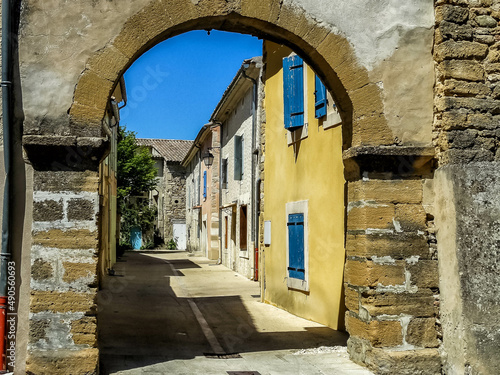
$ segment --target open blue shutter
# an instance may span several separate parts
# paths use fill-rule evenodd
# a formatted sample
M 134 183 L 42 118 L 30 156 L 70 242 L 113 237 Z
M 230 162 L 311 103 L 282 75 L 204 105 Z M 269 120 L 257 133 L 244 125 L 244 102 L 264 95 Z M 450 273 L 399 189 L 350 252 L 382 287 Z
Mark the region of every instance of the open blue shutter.
M 304 244 L 304 214 L 289 214 L 287 226 L 288 226 L 289 246 L 289 258 L 288 273 L 290 278 L 305 280 Z
M 207 195 L 207 171 L 204 171 L 203 176 L 203 198 L 206 199 Z
M 315 75 L 315 118 L 321 118 L 327 114 L 327 95 L 325 86 L 317 75 Z
M 303 73 L 303 61 L 299 56 L 295 55 L 283 59 L 283 74 L 284 96 L 284 121 L 285 129 L 291 129 L 305 125 L 304 124 L 304 96 Z

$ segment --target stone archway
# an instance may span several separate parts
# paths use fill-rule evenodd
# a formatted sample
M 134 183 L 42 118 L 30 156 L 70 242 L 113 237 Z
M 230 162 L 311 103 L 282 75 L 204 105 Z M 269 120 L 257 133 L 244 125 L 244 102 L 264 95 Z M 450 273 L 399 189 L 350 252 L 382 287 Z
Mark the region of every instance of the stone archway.
M 245 33 L 286 44 L 303 55 L 324 80 L 326 85 L 330 88 L 343 114 L 348 130 L 344 136 L 348 141 L 346 147 L 362 145 L 385 145 L 393 143 L 393 137 L 383 115 L 383 107 L 380 88 L 374 83 L 370 82 L 366 69 L 358 64 L 352 47 L 344 37 L 336 34 L 305 13 L 302 9 L 270 0 L 255 6 L 252 1 L 201 1 L 196 4 L 186 0 L 164 1 L 157 0 L 152 2 L 146 7 L 127 21 L 119 35 L 107 45 L 91 57 L 76 87 L 70 115 L 73 122 L 82 126 L 100 126 L 109 97 L 118 79 L 141 54 L 154 45 L 168 38 L 191 30 L 210 29 Z M 351 142 L 351 133 L 354 137 Z
M 348 181 L 347 262 L 345 274 L 347 317 L 347 327 L 351 337 L 349 347 L 352 359 L 377 369 L 388 366 L 400 374 L 401 360 L 418 365 L 440 366 L 440 359 L 434 342 L 418 341 L 408 345 L 409 323 L 414 323 L 414 330 L 432 327 L 435 281 L 421 282 L 418 276 L 423 269 L 436 276 L 435 263 L 429 259 L 427 239 L 416 232 L 425 231 L 427 220 L 422 205 L 422 181 L 417 178 L 429 172 L 427 163 L 433 152 L 414 147 L 394 147 L 394 138 L 385 118 L 381 87 L 369 79 L 368 72 L 359 63 L 349 42 L 298 7 L 274 0 L 261 1 L 241 0 L 226 1 L 154 0 L 127 20 L 118 35 L 89 59 L 78 81 L 69 113 L 71 134 L 62 136 L 24 135 L 24 146 L 35 167 L 35 210 L 33 240 L 34 268 L 58 268 L 42 258 L 46 255 L 57 256 L 58 251 L 75 249 L 82 253 L 80 261 L 58 266 L 89 275 L 85 280 L 72 280 L 69 271 L 63 275 L 61 285 L 45 283 L 36 278 L 32 280 L 31 325 L 42 337 L 45 329 L 57 320 L 65 322 L 62 329 L 72 333 L 72 338 L 44 350 L 30 349 L 27 369 L 40 374 L 44 369 L 56 374 L 57 368 L 73 366 L 75 373 L 88 373 L 96 370 L 98 355 L 96 348 L 95 297 L 95 254 L 85 253 L 85 249 L 98 249 L 96 214 L 97 188 L 97 163 L 106 146 L 101 125 L 109 98 L 122 74 L 145 51 L 161 41 L 184 32 L 199 29 L 214 29 L 251 34 L 287 45 L 301 54 L 322 78 L 335 98 L 344 121 L 344 138 L 346 177 Z M 37 155 L 49 151 L 53 156 L 52 161 L 36 161 Z M 401 287 L 409 289 L 415 283 L 422 291 L 411 294 L 400 291 Z M 375 262 L 377 256 L 390 258 L 387 262 Z M 417 256 L 415 263 L 408 265 L 405 259 Z M 371 173 L 376 177 L 364 180 L 361 175 Z M 409 240 L 416 245 L 408 249 L 404 246 Z M 386 177 L 389 173 L 400 177 L 396 180 Z M 367 233 L 374 228 L 382 236 Z M 47 214 L 53 215 L 54 221 L 46 221 Z M 77 287 L 67 288 L 73 281 Z

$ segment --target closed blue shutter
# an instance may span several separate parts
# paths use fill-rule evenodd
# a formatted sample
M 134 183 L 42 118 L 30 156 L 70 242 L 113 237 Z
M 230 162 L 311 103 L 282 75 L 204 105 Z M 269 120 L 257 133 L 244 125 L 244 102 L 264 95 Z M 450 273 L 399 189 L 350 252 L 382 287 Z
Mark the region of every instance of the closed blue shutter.
M 299 56 L 295 55 L 283 59 L 283 74 L 284 96 L 284 121 L 285 129 L 293 129 L 304 125 L 304 95 L 303 72 L 303 61 Z
M 288 274 L 290 278 L 305 280 L 304 244 L 304 214 L 290 214 L 288 217 L 288 224 L 287 222 L 289 241 L 289 257 Z
M 206 199 L 207 195 L 207 171 L 204 171 L 203 176 L 203 198 Z
M 315 77 L 315 118 L 321 118 L 327 114 L 327 95 L 325 86 L 317 75 Z

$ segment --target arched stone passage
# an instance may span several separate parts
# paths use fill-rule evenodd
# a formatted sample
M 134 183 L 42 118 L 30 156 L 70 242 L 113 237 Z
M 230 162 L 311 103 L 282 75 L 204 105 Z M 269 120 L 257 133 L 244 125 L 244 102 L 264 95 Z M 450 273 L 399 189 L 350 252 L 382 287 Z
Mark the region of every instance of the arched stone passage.
M 100 126 L 111 93 L 118 79 L 139 56 L 154 45 L 170 37 L 189 31 L 201 29 L 215 29 L 250 34 L 287 45 L 302 55 L 324 80 L 334 96 L 342 114 L 344 122 L 344 139 L 345 147 L 364 145 L 387 145 L 393 143 L 393 137 L 384 117 L 380 88 L 374 83 L 370 82 L 366 69 L 358 63 L 352 47 L 344 37 L 336 34 L 305 13 L 302 9 L 271 0 L 255 5 L 251 0 L 231 1 L 201 1 L 196 4 L 188 0 L 155 0 L 127 21 L 119 35 L 107 45 L 90 58 L 75 89 L 74 100 L 70 111 L 71 121 L 82 126 Z
M 405 373 L 403 363 L 411 363 L 416 370 L 440 368 L 440 358 L 432 338 L 437 261 L 430 258 L 425 233 L 427 221 L 422 205 L 422 176 L 429 173 L 427 162 L 433 155 L 416 148 L 392 147 L 394 138 L 384 115 L 383 92 L 377 83 L 371 81 L 368 72 L 359 62 L 348 40 L 313 18 L 300 8 L 277 0 L 200 0 L 153 0 L 144 8 L 126 21 L 120 32 L 89 59 L 76 85 L 70 112 L 71 134 L 49 137 L 26 135 L 24 141 L 30 159 L 34 162 L 38 154 L 50 148 L 53 159 L 35 163 L 35 209 L 38 213 L 34 220 L 32 267 L 51 266 L 42 262 L 45 255 L 57 257 L 60 250 L 76 249 L 82 253 L 86 249 L 98 250 L 97 219 L 88 220 L 96 217 L 97 187 L 97 162 L 104 149 L 102 122 L 112 92 L 122 74 L 145 51 L 163 40 L 191 30 L 214 29 L 251 34 L 287 45 L 302 55 L 321 77 L 334 96 L 343 118 L 346 177 L 348 181 L 347 254 L 348 260 L 345 271 L 347 316 L 347 327 L 351 336 L 349 348 L 352 358 L 376 370 L 383 367 L 394 373 Z M 66 317 L 72 323 L 63 327 L 74 336 L 61 344 L 42 350 L 31 349 L 28 362 L 29 370 L 36 374 L 46 371 L 57 374 L 57 368 L 73 366 L 75 373 L 92 373 L 97 363 L 98 354 L 95 348 L 95 282 L 92 278 L 95 267 L 93 261 L 86 260 L 79 263 L 58 266 L 78 269 L 89 277 L 71 281 L 71 285 L 54 285 L 32 278 L 31 327 L 40 334 Z M 416 333 L 420 328 L 432 331 L 428 341 L 418 338 L 408 345 L 410 322 Z M 89 211 L 68 215 L 71 205 L 84 204 Z M 388 263 L 376 262 L 376 257 L 390 257 Z M 57 219 L 46 221 L 45 211 L 49 212 Z M 364 173 L 373 173 L 368 181 L 360 178 Z M 421 292 L 409 294 L 417 285 Z M 384 236 L 373 236 L 373 228 Z

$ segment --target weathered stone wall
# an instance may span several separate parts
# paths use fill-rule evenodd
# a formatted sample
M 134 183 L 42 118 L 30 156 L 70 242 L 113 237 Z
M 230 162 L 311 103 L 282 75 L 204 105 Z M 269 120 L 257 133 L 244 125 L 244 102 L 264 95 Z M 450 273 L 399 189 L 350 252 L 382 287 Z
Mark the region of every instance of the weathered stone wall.
M 419 150 L 420 155 L 370 155 L 370 160 L 363 159 L 362 155 L 346 154 L 348 170 L 355 173 L 348 175 L 348 193 L 345 280 L 346 324 L 350 336 L 348 344 L 352 359 L 365 364 L 380 374 L 441 374 L 440 342 L 438 262 L 435 241 L 433 215 L 425 211 L 433 208 L 424 206 L 423 194 L 424 180 L 432 177 L 432 157 L 423 155 L 425 150 Z
M 200 211 L 196 208 L 192 208 L 200 205 L 200 170 L 201 166 L 198 160 L 199 156 L 197 153 L 186 167 L 186 197 L 185 201 L 186 205 L 186 216 L 187 250 L 191 252 L 200 251 Z
M 49 365 L 52 374 L 66 374 L 71 367 L 76 373 L 96 373 L 98 361 L 95 300 L 97 289 L 97 255 L 99 243 L 97 221 L 99 200 L 98 193 L 98 171 L 51 171 L 35 170 L 34 175 L 33 212 L 31 262 L 31 285 L 30 324 L 27 366 L 27 372 L 35 374 L 44 373 Z
M 173 238 L 173 222 L 185 222 L 186 218 L 186 169 L 179 164 L 173 163 L 165 162 L 164 171 L 165 186 L 164 205 L 165 241 L 168 241 Z
M 436 198 L 436 220 L 440 267 L 441 300 L 443 333 L 444 369 L 447 374 L 497 374 L 500 370 L 500 361 L 497 354 L 500 350 L 500 305 L 498 297 L 500 290 L 500 269 L 498 265 L 498 232 L 500 225 L 499 175 L 500 145 L 500 49 L 500 3 L 490 0 L 462 0 L 448 1 L 438 0 L 436 4 L 436 26 L 434 56 L 437 68 L 434 139 L 441 167 L 436 171 L 434 187 Z

